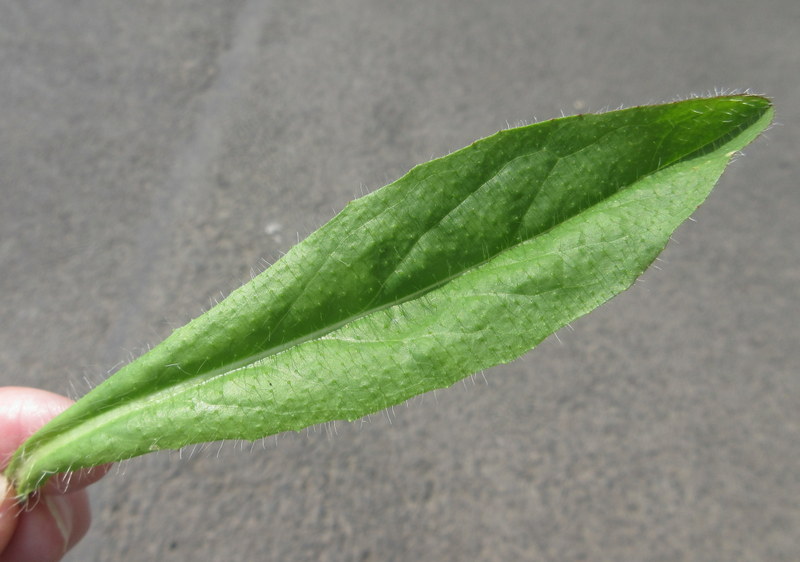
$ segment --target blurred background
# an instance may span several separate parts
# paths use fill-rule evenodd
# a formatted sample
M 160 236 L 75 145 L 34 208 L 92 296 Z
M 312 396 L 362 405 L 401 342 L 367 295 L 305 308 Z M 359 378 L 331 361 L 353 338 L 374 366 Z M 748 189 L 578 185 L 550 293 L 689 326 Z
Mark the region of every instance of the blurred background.
M 6 0 L 0 11 L 0 384 L 35 386 L 76 397 L 259 271 L 356 197 L 390 182 L 413 166 L 518 122 L 744 89 L 774 97 L 778 123 L 731 166 L 706 204 L 677 232 L 658 265 L 630 290 L 514 363 L 354 424 L 340 423 L 250 443 L 215 445 L 202 451 L 163 452 L 123 463 L 93 489 L 94 527 L 68 561 L 221 560 L 341 561 L 586 560 L 797 560 L 800 556 L 800 352 L 799 175 L 800 5 L 796 0 L 554 0 L 532 1 L 264 0 L 137 2 L 118 0 Z

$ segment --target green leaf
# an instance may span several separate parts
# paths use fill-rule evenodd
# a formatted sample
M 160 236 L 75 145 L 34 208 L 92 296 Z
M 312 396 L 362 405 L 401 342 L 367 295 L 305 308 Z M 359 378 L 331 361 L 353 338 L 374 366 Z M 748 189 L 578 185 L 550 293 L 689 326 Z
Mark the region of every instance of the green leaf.
M 263 273 L 211 310 L 175 332 L 154 349 L 123 368 L 34 435 L 15 454 L 6 473 L 23 496 L 42 484 L 49 475 L 199 442 L 226 439 L 250 440 L 335 419 L 353 420 L 430 390 L 445 387 L 479 370 L 517 358 L 553 332 L 629 287 L 665 246 L 671 233 L 703 202 L 731 158 L 771 123 L 771 101 L 757 96 L 737 95 L 563 118 L 500 132 L 449 155 L 418 166 L 390 185 L 348 204 L 343 211 Z

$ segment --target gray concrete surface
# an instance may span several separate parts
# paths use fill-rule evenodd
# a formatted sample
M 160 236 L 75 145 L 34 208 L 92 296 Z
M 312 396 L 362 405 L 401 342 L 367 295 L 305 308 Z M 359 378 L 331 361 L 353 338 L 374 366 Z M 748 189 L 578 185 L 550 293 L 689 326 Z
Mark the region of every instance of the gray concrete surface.
M 660 266 L 629 291 L 512 364 L 370 419 L 266 440 L 255 447 L 233 443 L 193 452 L 162 453 L 126 462 L 94 489 L 95 526 L 68 561 L 204 560 L 441 561 L 487 560 L 736 560 L 800 560 L 800 458 L 799 233 L 800 4 L 795 0 L 565 0 L 525 1 L 271 0 L 128 2 L 121 0 L 6 0 L 0 11 L 0 383 L 37 386 L 75 396 L 248 278 L 264 259 L 273 260 L 364 190 L 376 189 L 432 155 L 441 155 L 515 122 L 740 88 L 774 96 L 780 123 L 734 164 L 710 199 L 676 235 Z

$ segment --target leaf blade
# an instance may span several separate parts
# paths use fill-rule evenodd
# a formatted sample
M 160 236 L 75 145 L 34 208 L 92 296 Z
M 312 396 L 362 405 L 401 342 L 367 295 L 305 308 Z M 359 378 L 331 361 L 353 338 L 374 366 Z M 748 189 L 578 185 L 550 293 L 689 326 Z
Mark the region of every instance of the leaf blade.
M 557 329 L 627 288 L 661 251 L 672 231 L 705 199 L 733 153 L 751 141 L 771 121 L 771 102 L 754 96 L 733 96 L 561 119 L 498 133 L 448 156 L 417 167 L 392 184 L 354 202 L 260 276 L 109 379 L 29 441 L 14 457 L 9 471 L 21 494 L 32 490 L 49 473 L 116 460 L 163 448 L 177 448 L 194 442 L 230 438 L 251 439 L 338 418 L 355 419 L 425 391 L 446 386 L 478 370 L 516 358 Z

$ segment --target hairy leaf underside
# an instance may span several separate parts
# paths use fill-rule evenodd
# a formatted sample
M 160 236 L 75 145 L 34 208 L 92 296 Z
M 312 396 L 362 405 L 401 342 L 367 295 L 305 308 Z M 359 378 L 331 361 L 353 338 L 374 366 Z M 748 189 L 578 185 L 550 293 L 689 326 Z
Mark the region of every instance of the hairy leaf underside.
M 157 450 L 222 439 L 254 439 L 335 419 L 353 420 L 431 390 L 448 386 L 479 370 L 516 359 L 553 332 L 629 287 L 665 246 L 671 233 L 704 201 L 734 153 L 753 140 L 772 120 L 771 102 L 758 96 L 737 95 L 568 117 L 499 132 L 447 156 L 416 167 L 392 184 L 354 201 L 275 264 L 206 313 L 176 331 L 157 347 L 117 372 L 37 433 L 17 451 L 6 473 L 22 495 L 31 492 L 53 473 L 106 463 Z

